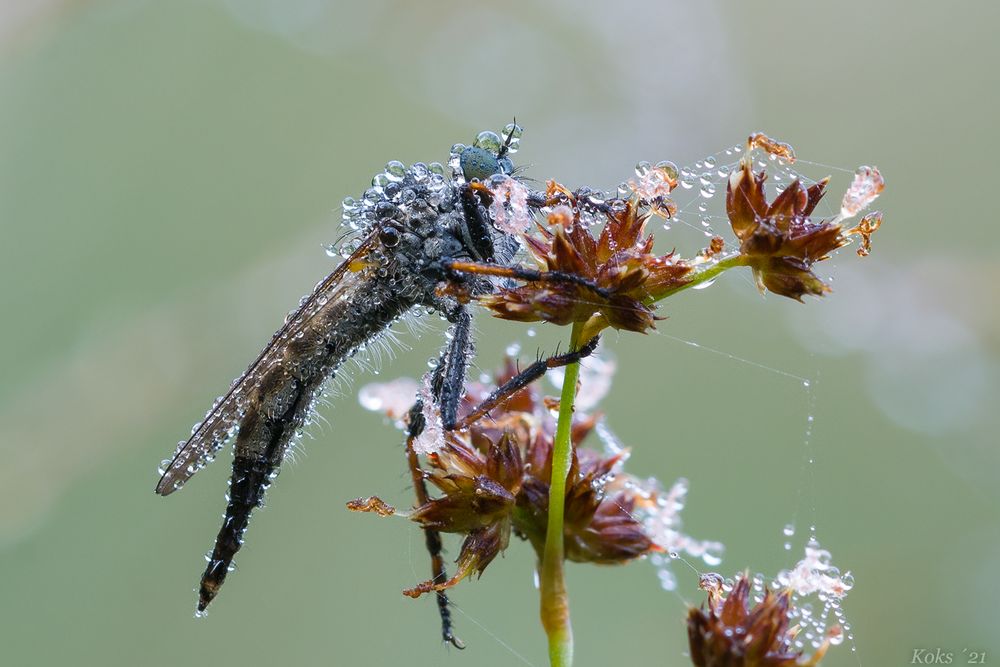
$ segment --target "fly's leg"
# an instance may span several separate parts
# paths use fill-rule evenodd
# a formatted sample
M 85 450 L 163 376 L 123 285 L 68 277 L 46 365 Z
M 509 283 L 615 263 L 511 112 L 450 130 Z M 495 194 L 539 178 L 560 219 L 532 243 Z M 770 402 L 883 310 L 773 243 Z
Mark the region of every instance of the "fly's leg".
M 473 354 L 473 346 L 471 340 L 472 319 L 468 310 L 462 306 L 456 313 L 453 325 L 449 333 L 450 339 L 432 386 L 432 394 L 439 404 L 442 423 L 445 430 L 453 430 L 457 417 L 458 406 L 465 392 L 465 381 L 469 360 Z
M 589 279 L 578 275 L 559 271 L 542 271 L 522 266 L 505 266 L 474 262 L 449 261 L 445 263 L 445 268 L 459 274 L 501 277 L 531 282 L 544 282 L 570 284 L 574 284 L 588 289 L 602 298 L 610 298 L 613 294 Z
M 431 395 L 438 403 L 443 427 L 448 431 L 465 428 L 541 376 L 548 370 L 573 363 L 592 354 L 597 346 L 599 337 L 594 337 L 579 349 L 537 361 L 499 387 L 459 423 L 457 417 L 458 406 L 465 392 L 465 378 L 469 360 L 473 352 L 471 337 L 471 317 L 466 309 L 460 308 L 455 315 L 448 346 L 444 351 L 431 379 Z M 422 401 L 418 400 L 409 410 L 406 455 L 418 505 L 429 503 L 430 498 L 418 457 L 413 445 L 425 428 Z M 425 544 L 431 558 L 432 580 L 436 584 L 447 581 L 446 566 L 442 555 L 443 547 L 440 531 L 424 528 Z M 444 591 L 435 591 L 441 624 L 443 640 L 460 649 L 466 645 L 454 634 L 448 597 Z
M 469 358 L 472 354 L 471 333 L 471 316 L 465 308 L 459 308 L 455 315 L 448 346 L 443 352 L 431 380 L 431 395 L 438 402 L 444 427 L 450 431 L 456 419 L 458 405 L 464 393 L 465 376 Z M 407 434 L 406 454 L 418 505 L 425 505 L 430 499 L 418 456 L 412 443 L 422 434 L 425 427 L 422 401 L 418 400 L 409 410 L 409 426 Z M 448 581 L 445 563 L 442 555 L 443 547 L 440 531 L 424 527 L 426 547 L 431 557 L 432 581 L 436 584 Z M 465 649 L 465 644 L 454 634 L 448 597 L 444 591 L 436 591 L 436 600 L 441 621 L 442 639 L 459 649 Z
M 425 424 L 423 414 L 423 403 L 418 400 L 411 408 L 409 414 L 409 426 L 407 435 L 406 454 L 418 505 L 426 504 L 430 499 L 418 457 L 413 447 L 413 441 L 422 434 Z M 424 527 L 425 545 L 431 558 L 432 577 L 433 583 L 441 583 L 448 580 L 445 563 L 442 555 L 443 547 L 440 531 Z M 436 600 L 441 623 L 442 640 L 460 649 L 465 649 L 465 644 L 454 634 L 448 597 L 444 591 L 436 591 Z
M 573 350 L 567 353 L 554 355 L 547 358 L 538 360 L 523 370 L 496 389 L 467 415 L 455 425 L 454 430 L 461 430 L 467 428 L 480 419 L 491 410 L 505 402 L 515 394 L 543 376 L 548 370 L 568 365 L 587 357 L 595 351 L 599 342 L 599 336 L 595 336 L 577 350 Z

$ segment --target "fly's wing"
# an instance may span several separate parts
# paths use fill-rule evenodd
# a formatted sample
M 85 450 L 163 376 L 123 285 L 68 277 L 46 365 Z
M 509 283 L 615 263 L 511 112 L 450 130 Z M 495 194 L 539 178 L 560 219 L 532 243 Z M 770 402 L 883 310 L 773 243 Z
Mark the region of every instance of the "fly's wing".
M 194 474 L 212 460 L 218 451 L 234 434 L 260 379 L 271 365 L 282 358 L 287 343 L 296 337 L 325 305 L 349 293 L 364 280 L 369 270 L 368 257 L 375 246 L 374 236 L 368 236 L 352 255 L 316 286 L 312 293 L 302 300 L 297 310 L 287 316 L 283 325 L 242 375 L 233 382 L 227 393 L 217 399 L 202 421 L 195 426 L 189 439 L 180 443 L 172 459 L 164 462 L 161 478 L 156 487 L 156 493 L 166 496 L 177 490 Z

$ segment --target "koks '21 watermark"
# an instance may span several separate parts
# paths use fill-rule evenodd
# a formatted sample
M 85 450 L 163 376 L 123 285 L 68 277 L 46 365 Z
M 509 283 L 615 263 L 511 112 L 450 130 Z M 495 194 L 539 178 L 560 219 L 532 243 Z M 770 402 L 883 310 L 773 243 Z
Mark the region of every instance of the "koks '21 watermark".
M 915 648 L 911 654 L 911 665 L 946 665 L 957 664 L 986 665 L 987 651 L 978 651 L 964 648 L 958 653 L 937 647 L 938 648 Z

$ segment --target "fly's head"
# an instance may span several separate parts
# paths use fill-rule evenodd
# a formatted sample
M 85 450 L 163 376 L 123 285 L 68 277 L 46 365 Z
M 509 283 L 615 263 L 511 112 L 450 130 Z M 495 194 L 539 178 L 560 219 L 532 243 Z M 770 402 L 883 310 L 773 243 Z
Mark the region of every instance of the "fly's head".
M 509 263 L 519 246 L 510 225 L 497 218 L 498 211 L 503 215 L 505 201 L 497 202 L 498 194 L 500 199 L 509 199 L 516 169 L 510 157 L 518 151 L 523 129 L 515 122 L 507 125 L 500 134 L 489 131 L 480 132 L 472 145 L 455 144 L 452 148 L 449 164 L 455 181 L 463 186 L 460 195 L 464 215 L 463 226 L 455 230 L 462 241 L 466 255 L 471 259 L 482 262 Z M 526 189 L 517 184 L 525 194 Z
M 452 148 L 452 160 L 450 164 L 454 173 L 468 182 L 475 180 L 484 181 L 495 175 L 511 175 L 514 171 L 514 166 L 510 156 L 518 150 L 520 139 L 523 133 L 523 129 L 514 122 L 505 127 L 502 136 L 490 131 L 479 132 L 472 146 L 457 144 Z
M 481 132 L 472 146 L 454 145 L 449 163 L 450 173 L 439 163 L 416 163 L 407 167 L 399 161 L 390 161 L 382 173 L 376 175 L 360 200 L 348 197 L 343 203 L 345 225 L 365 237 L 372 236 L 378 241 L 377 258 L 380 274 L 400 283 L 402 288 L 415 290 L 417 299 L 428 302 L 440 282 L 453 278 L 441 266 L 449 260 L 467 260 L 485 262 L 506 262 L 512 256 L 517 242 L 494 224 L 489 212 L 490 196 L 484 185 L 497 177 L 506 178 L 515 171 L 509 155 L 517 150 L 521 128 L 511 123 L 505 128 L 503 138 L 493 132 Z

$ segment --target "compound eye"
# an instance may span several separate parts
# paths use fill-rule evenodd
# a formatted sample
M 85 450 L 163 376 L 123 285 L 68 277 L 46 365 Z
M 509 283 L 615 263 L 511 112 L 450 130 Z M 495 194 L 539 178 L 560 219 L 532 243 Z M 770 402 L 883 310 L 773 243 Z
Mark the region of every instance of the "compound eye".
M 482 181 L 501 171 L 496 155 L 485 149 L 475 146 L 465 147 L 460 156 L 460 167 L 466 180 L 478 179 Z
M 392 248 L 398 245 L 401 239 L 401 235 L 399 230 L 393 226 L 389 225 L 383 225 L 379 231 L 379 239 L 383 246 L 388 248 Z

